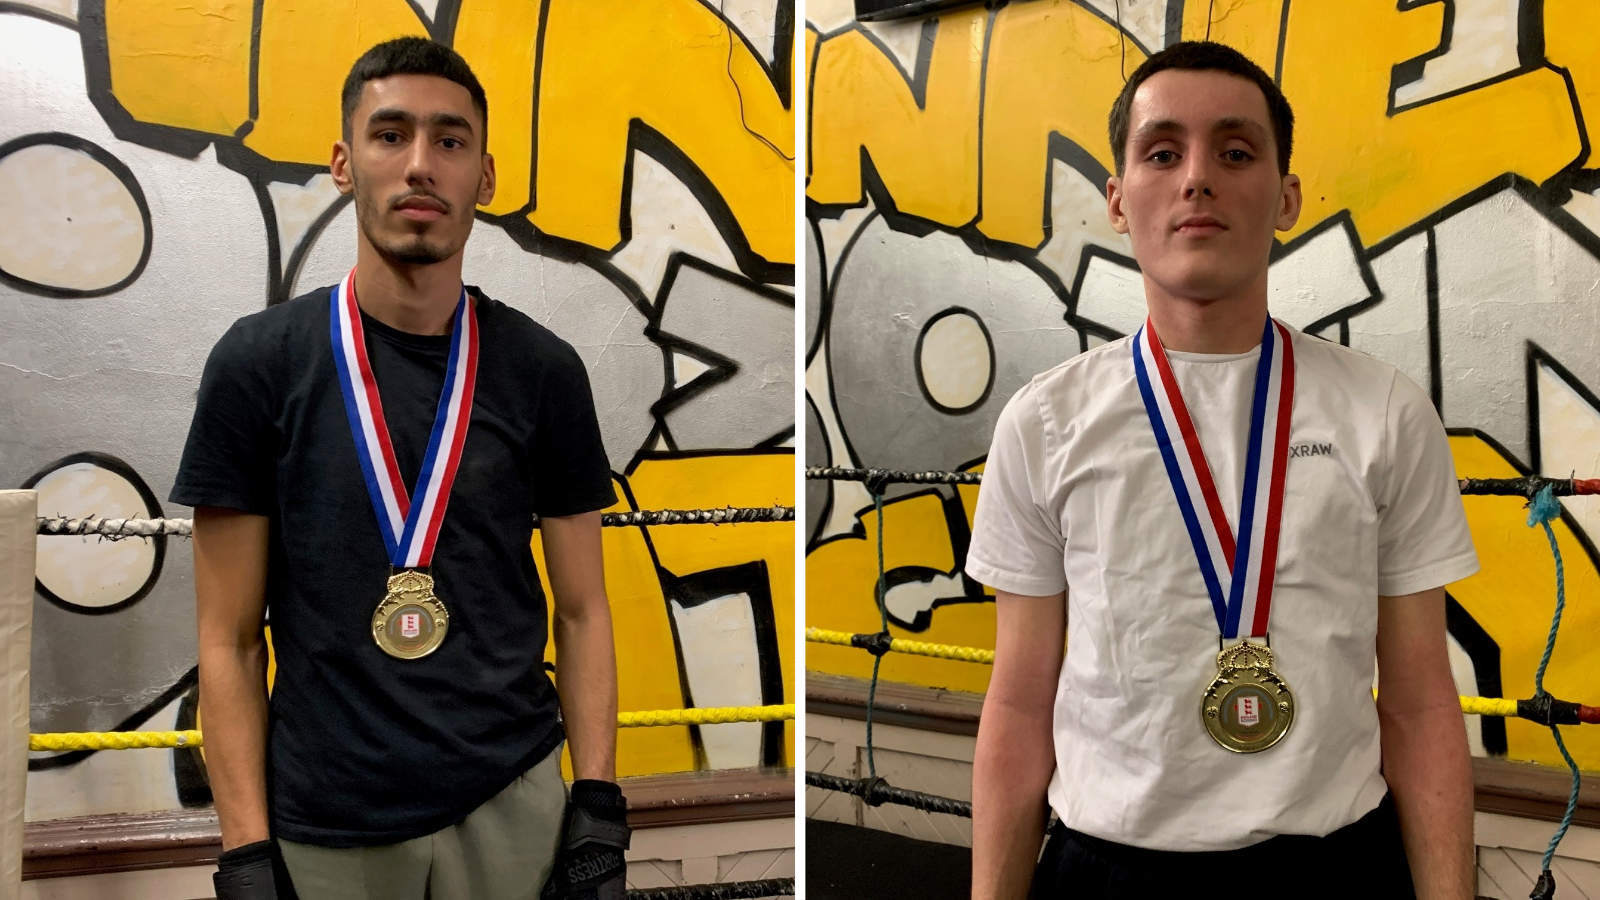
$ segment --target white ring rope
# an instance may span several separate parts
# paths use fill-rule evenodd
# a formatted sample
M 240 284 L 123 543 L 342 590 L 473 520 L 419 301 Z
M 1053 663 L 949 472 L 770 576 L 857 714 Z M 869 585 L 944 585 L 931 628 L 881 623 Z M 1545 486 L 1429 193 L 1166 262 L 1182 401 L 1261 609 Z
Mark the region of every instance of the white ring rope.
M 791 506 L 775 505 L 771 507 L 728 507 L 712 509 L 669 510 L 647 510 L 601 514 L 601 525 L 609 527 L 793 522 L 796 509 Z M 38 518 L 38 534 L 50 536 L 96 536 L 110 540 L 164 536 L 192 537 L 192 520 L 175 518 L 158 519 L 43 516 Z

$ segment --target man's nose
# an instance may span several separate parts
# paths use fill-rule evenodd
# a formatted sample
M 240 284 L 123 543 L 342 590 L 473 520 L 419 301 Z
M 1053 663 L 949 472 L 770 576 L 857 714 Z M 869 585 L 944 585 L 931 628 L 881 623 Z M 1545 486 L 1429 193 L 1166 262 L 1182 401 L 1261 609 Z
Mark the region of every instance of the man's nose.
M 1214 197 L 1213 174 L 1209 160 L 1202 155 L 1198 155 L 1187 161 L 1183 186 L 1183 199 L 1192 200 L 1200 196 Z
M 406 168 L 406 179 L 408 184 L 431 184 L 434 179 L 435 160 L 432 141 L 424 140 L 414 140 L 407 155 Z

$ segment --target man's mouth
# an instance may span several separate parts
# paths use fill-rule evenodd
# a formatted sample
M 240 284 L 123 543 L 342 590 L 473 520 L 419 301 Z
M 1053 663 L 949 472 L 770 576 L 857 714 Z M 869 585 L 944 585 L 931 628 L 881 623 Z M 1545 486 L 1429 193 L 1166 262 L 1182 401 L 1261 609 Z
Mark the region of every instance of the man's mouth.
M 429 222 L 442 218 L 446 213 L 446 207 L 442 202 L 430 197 L 423 196 L 407 197 L 394 205 L 394 209 L 403 216 L 414 221 Z
M 1227 230 L 1220 220 L 1210 216 L 1200 215 L 1189 217 L 1181 221 L 1176 229 L 1179 234 L 1192 237 L 1201 237 L 1215 235 Z

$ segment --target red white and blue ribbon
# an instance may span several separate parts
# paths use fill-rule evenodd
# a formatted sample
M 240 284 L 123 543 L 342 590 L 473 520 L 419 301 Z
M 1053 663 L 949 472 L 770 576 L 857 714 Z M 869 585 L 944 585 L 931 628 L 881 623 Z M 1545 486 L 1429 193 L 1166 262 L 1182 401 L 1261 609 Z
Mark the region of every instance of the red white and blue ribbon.
M 1276 567 L 1294 391 L 1294 359 L 1289 330 L 1269 317 L 1264 329 L 1255 379 L 1237 539 L 1224 510 L 1197 433 L 1162 345 L 1149 320 L 1134 337 L 1133 350 L 1137 382 L 1224 639 L 1267 634 Z
M 478 361 L 478 334 L 474 308 L 463 289 L 455 314 L 444 386 L 413 498 L 401 479 L 372 368 L 369 361 L 352 271 L 330 292 L 330 326 L 336 366 L 358 458 L 391 563 L 398 568 L 424 568 L 430 565 L 455 478 L 470 420 Z

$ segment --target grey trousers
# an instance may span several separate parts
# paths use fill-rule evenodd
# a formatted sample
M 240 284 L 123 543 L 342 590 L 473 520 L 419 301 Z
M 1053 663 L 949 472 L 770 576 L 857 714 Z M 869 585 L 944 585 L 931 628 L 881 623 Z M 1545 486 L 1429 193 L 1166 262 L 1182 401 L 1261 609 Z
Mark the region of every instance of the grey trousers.
M 283 857 L 299 900 L 530 900 L 537 897 L 550 872 L 559 844 L 566 798 L 558 749 L 459 823 L 429 835 L 394 844 L 356 848 L 329 848 L 278 840 Z

